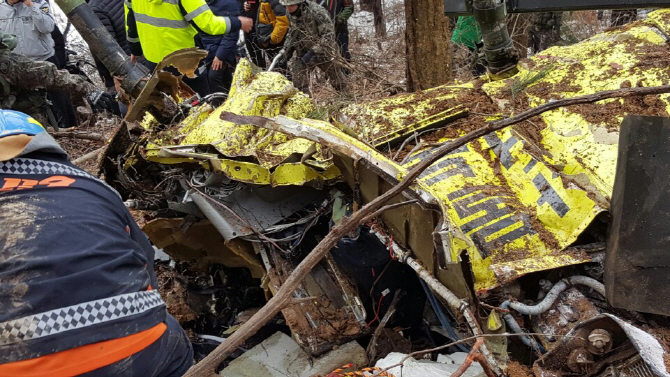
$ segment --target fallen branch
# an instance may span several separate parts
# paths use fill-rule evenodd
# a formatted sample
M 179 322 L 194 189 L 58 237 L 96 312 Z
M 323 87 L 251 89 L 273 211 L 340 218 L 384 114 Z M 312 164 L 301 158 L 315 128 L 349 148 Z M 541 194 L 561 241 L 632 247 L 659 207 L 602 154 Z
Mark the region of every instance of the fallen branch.
M 461 377 L 469 368 L 476 357 L 479 353 L 479 349 L 484 343 L 484 338 L 478 337 L 475 343 L 466 358 L 462 365 L 453 373 L 452 373 L 450 377 Z M 491 369 L 486 369 L 489 373 L 487 373 L 487 377 L 495 377 L 489 374 Z
M 454 140 L 437 147 L 432 155 L 420 162 L 405 175 L 402 181 L 364 206 L 350 217 L 342 220 L 301 262 L 272 298 L 247 322 L 236 331 L 204 359 L 186 372 L 186 377 L 213 375 L 215 368 L 239 346 L 262 327 L 285 307 L 291 297 L 292 293 L 304 278 L 338 242 L 344 236 L 362 224 L 367 217 L 379 209 L 387 202 L 407 189 L 420 175 L 424 170 L 449 153 L 477 138 L 559 107 L 599 101 L 604 99 L 634 95 L 650 95 L 670 92 L 670 85 L 650 88 L 630 88 L 608 91 L 551 102 L 529 110 L 513 117 L 488 123 L 483 127 Z M 241 125 L 250 124 L 282 132 L 282 126 L 268 118 L 256 116 L 242 116 L 230 113 L 222 113 L 221 118 Z
M 670 85 L 653 87 L 643 87 L 625 88 L 599 92 L 592 94 L 557 100 L 547 103 L 523 112 L 516 116 L 492 122 L 488 124 L 496 124 L 496 130 L 526 120 L 543 113 L 557 108 L 580 104 L 590 103 L 613 98 L 623 98 L 631 96 L 652 95 L 666 93 L 670 92 Z
M 56 132 L 49 133 L 53 138 L 72 138 L 97 141 L 103 142 L 107 142 L 107 138 L 104 135 L 86 132 L 68 131 L 60 131 Z
M 88 161 L 96 158 L 104 151 L 106 147 L 102 147 L 86 154 L 72 161 L 73 164 L 78 165 L 82 164 Z

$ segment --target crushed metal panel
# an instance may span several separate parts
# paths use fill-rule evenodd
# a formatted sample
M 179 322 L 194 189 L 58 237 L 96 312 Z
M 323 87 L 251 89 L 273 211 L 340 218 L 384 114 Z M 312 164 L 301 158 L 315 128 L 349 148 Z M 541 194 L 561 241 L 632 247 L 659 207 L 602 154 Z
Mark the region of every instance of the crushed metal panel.
M 670 315 L 670 303 L 668 295 L 668 285 L 670 281 L 670 261 L 668 221 L 670 217 L 670 188 L 668 184 L 667 173 L 670 169 L 670 118 L 630 116 L 625 119 L 621 129 L 620 147 L 611 214 L 612 219 L 607 246 L 605 275 L 606 291 L 608 302 L 615 307 L 635 311 L 665 315 Z
M 359 337 L 367 332 L 365 321 L 366 312 L 357 294 L 356 288 L 347 280 L 336 275 L 342 273 L 332 270 L 327 261 L 323 261 L 318 267 L 311 271 L 298 288 L 293 292 L 293 298 L 297 301 L 283 309 L 282 313 L 298 344 L 314 356 L 320 355 L 338 345 Z M 268 273 L 270 290 L 275 294 L 296 266 L 274 253 L 268 255 L 273 267 Z
M 239 114 L 273 116 L 281 114 L 298 117 L 306 116 L 313 108 L 309 98 L 297 91 L 285 77 L 277 73 L 258 71 L 244 58 L 237 66 L 230 95 L 223 105 L 215 109 L 207 105 L 200 106 L 178 125 L 151 136 L 151 142 L 147 143 L 143 154 L 148 161 L 164 164 L 186 163 L 185 157 L 204 165 L 210 163 L 209 169 L 225 174 L 232 179 L 247 183 L 276 186 L 309 184 L 317 187 L 338 179 L 342 175 L 319 146 L 309 160 L 299 163 L 291 160 L 291 156 L 307 154 L 313 146 L 312 142 L 250 125 L 239 125 L 221 120 L 221 112 L 233 112 Z M 199 149 L 207 149 L 207 153 L 198 152 Z
M 388 143 L 393 144 L 415 132 L 425 131 L 442 126 L 456 119 L 467 116 L 467 109 L 459 98 L 463 92 L 473 87 L 471 83 L 460 86 L 442 86 L 412 93 L 399 95 L 362 104 L 355 104 L 342 109 L 338 115 L 338 121 L 344 124 L 356 134 L 360 140 L 376 146 L 382 146 Z
M 197 68 L 199 61 L 207 55 L 206 51 L 194 48 L 176 51 L 168 55 L 160 62 L 138 97 L 130 108 L 125 118 L 129 122 L 137 121 L 144 117 L 146 108 L 149 103 L 162 103 L 162 99 L 157 97 L 158 94 L 154 93 L 154 89 L 158 88 L 161 91 L 170 95 L 173 99 L 179 103 L 179 99 L 184 99 L 192 97 L 195 93 L 182 80 L 167 72 L 160 72 L 163 68 L 174 64 L 189 75 L 187 77 L 192 77 L 194 70 Z
M 572 244 L 598 214 L 608 209 L 612 189 L 617 148 L 619 122 L 627 111 L 644 111 L 655 114 L 667 114 L 668 94 L 637 99 L 611 100 L 596 104 L 563 108 L 544 113 L 538 118 L 491 134 L 474 141 L 438 161 L 420 176 L 420 186 L 439 200 L 443 210 L 451 244 L 452 261 L 457 262 L 460 251 L 468 252 L 475 276 L 475 288 L 479 291 L 488 289 L 527 273 L 584 262 L 591 259 L 586 253 L 562 253 L 563 249 Z M 648 20 L 598 35 L 573 46 L 551 48 L 521 63 L 519 74 L 505 80 L 485 83 L 482 88 L 504 113 L 516 113 L 545 103 L 552 98 L 564 98 L 632 85 L 654 86 L 664 84 L 670 71 L 667 65 L 650 63 L 670 53 L 663 32 L 656 27 L 654 21 Z M 430 153 L 430 149 L 414 154 L 403 167 L 409 169 Z M 513 97 L 511 90 L 520 87 L 520 91 Z M 667 11 L 652 12 L 658 18 Z M 453 140 L 446 137 L 439 142 Z
M 265 269 L 259 257 L 248 243 L 238 240 L 234 240 L 227 242 L 220 236 L 212 224 L 207 220 L 202 220 L 190 225 L 184 229 L 184 219 L 172 218 L 170 219 L 155 219 L 145 224 L 143 231 L 151 240 L 153 244 L 162 249 L 174 259 L 189 261 L 196 265 L 204 268 L 210 264 L 219 264 L 232 268 L 248 268 L 253 278 L 262 278 L 265 274 Z
M 511 134 L 509 130 L 504 130 L 476 140 L 446 156 L 427 169 L 419 180 L 423 187 L 439 200 L 450 227 L 451 261 L 459 261 L 460 253 L 467 250 L 473 269 L 476 290 L 483 290 L 514 279 L 525 273 L 558 266 L 551 263 L 540 263 L 532 258 L 545 256 L 569 246 L 602 208 L 597 208 L 586 192 L 575 186 L 567 185 L 546 166 L 536 161 L 523 147 L 525 142 Z M 584 255 L 562 257 L 562 262 L 569 264 L 581 263 L 590 259 Z M 432 151 L 427 151 L 416 156 L 405 165 L 410 168 Z M 494 267 L 502 264 L 514 267 L 511 271 Z
M 210 208 L 221 222 L 223 228 L 217 227 L 218 231 L 227 241 L 241 236 L 254 234 L 253 229 L 262 231 L 277 223 L 313 203 L 319 203 L 328 198 L 328 193 L 308 187 L 256 187 L 246 186 L 242 189 L 238 190 L 227 196 L 211 199 L 222 205 L 213 203 L 199 194 L 192 195 L 194 199 L 200 197 L 196 203 L 204 212 L 203 206 Z

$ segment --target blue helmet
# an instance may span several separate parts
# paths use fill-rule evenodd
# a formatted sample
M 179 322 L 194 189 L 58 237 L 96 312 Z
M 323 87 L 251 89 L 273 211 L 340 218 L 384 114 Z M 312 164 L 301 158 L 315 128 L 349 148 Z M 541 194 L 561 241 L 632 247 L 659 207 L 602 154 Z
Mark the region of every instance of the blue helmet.
M 0 110 L 0 138 L 8 136 L 23 134 L 33 136 L 45 130 L 39 122 L 30 116 L 20 112 L 11 110 Z

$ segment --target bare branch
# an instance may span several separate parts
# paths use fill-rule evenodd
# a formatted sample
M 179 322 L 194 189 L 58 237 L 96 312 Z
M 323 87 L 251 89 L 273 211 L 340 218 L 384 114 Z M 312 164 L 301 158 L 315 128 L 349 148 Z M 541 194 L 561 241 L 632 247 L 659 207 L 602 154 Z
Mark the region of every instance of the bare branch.
M 72 161 L 73 164 L 78 165 L 82 164 L 90 160 L 95 159 L 104 151 L 106 147 L 102 147 L 86 154 Z

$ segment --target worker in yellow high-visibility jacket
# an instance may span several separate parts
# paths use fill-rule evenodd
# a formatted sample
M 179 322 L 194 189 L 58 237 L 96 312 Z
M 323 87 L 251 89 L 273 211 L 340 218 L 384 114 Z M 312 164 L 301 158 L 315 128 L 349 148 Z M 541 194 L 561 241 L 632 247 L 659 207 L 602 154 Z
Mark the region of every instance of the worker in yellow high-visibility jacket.
M 148 67 L 152 69 L 167 55 L 180 49 L 194 47 L 195 43 L 194 38 L 199 31 L 212 35 L 219 35 L 238 32 L 240 29 L 246 32 L 250 31 L 253 26 L 253 20 L 247 17 L 222 17 L 214 15 L 204 0 L 125 0 L 126 29 L 127 37 L 130 47 L 133 61 L 139 56 L 143 56 L 149 62 Z

